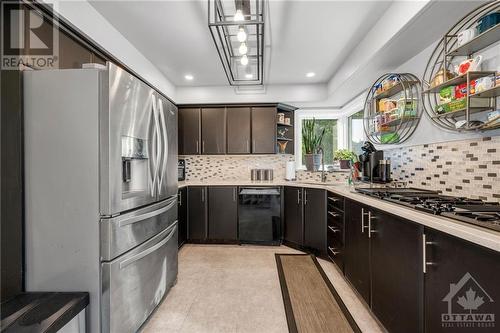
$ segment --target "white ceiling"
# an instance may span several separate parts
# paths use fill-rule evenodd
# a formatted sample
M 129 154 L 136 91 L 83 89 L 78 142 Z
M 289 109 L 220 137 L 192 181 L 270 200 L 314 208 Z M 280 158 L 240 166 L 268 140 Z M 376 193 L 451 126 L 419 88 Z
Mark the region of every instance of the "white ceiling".
M 268 15 L 266 24 L 265 77 L 266 84 L 288 84 L 325 83 L 331 78 L 357 45 L 390 5 L 391 1 L 282 1 L 270 0 L 268 8 Z M 164 73 L 166 77 L 178 86 L 195 86 L 228 85 L 227 80 L 208 28 L 207 1 L 109 1 L 90 1 L 93 7 L 102 15 L 145 56 Z M 187 73 L 194 76 L 194 81 L 186 81 L 184 77 Z M 316 73 L 316 77 L 308 78 L 304 75 L 311 71 Z

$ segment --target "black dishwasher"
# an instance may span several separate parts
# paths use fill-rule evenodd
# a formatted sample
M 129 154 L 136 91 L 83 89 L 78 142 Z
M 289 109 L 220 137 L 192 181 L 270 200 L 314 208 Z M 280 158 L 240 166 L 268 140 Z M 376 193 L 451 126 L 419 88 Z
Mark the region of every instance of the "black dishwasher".
M 239 220 L 238 224 L 239 240 L 242 243 L 269 245 L 280 245 L 281 207 L 281 202 L 280 198 L 281 192 L 279 187 L 241 187 L 239 193 Z

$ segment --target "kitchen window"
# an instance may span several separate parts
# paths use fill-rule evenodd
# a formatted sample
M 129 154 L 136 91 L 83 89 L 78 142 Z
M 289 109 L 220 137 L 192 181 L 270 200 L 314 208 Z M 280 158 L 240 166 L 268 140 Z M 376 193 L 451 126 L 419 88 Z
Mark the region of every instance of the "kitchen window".
M 296 155 L 296 163 L 298 169 L 305 169 L 304 160 L 304 152 L 302 148 L 302 137 L 301 132 L 304 121 L 309 119 L 316 118 L 316 130 L 319 134 L 324 128 L 325 132 L 322 143 L 324 154 L 324 160 L 325 166 L 334 165 L 333 155 L 336 150 L 339 149 L 339 121 L 331 116 L 319 115 L 312 115 L 309 114 L 298 116 L 296 137 L 297 141 L 296 146 L 296 152 L 301 152 Z
M 361 110 L 348 117 L 348 148 L 352 151 L 357 155 L 361 155 L 361 148 L 365 140 L 365 136 L 363 126 L 363 117 L 365 111 Z

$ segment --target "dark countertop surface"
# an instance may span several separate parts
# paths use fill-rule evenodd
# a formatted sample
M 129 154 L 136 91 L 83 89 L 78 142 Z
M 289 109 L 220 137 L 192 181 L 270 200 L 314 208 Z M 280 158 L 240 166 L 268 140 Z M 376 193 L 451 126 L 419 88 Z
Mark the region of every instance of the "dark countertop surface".
M 56 332 L 70 321 L 89 304 L 89 294 L 86 292 L 29 292 L 20 294 L 15 297 L 0 304 L 0 311 L 1 317 L 0 328 L 0 332 L 11 333 L 31 333 L 40 332 L 49 333 Z

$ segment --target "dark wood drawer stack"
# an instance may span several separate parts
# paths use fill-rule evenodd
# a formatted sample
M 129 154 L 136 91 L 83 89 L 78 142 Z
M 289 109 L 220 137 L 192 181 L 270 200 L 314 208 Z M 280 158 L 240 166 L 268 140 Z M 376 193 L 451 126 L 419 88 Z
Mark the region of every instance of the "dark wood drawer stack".
M 335 194 L 328 192 L 327 197 L 327 248 L 328 256 L 340 269 L 343 273 L 344 267 L 344 246 L 345 242 L 344 229 L 344 198 Z

